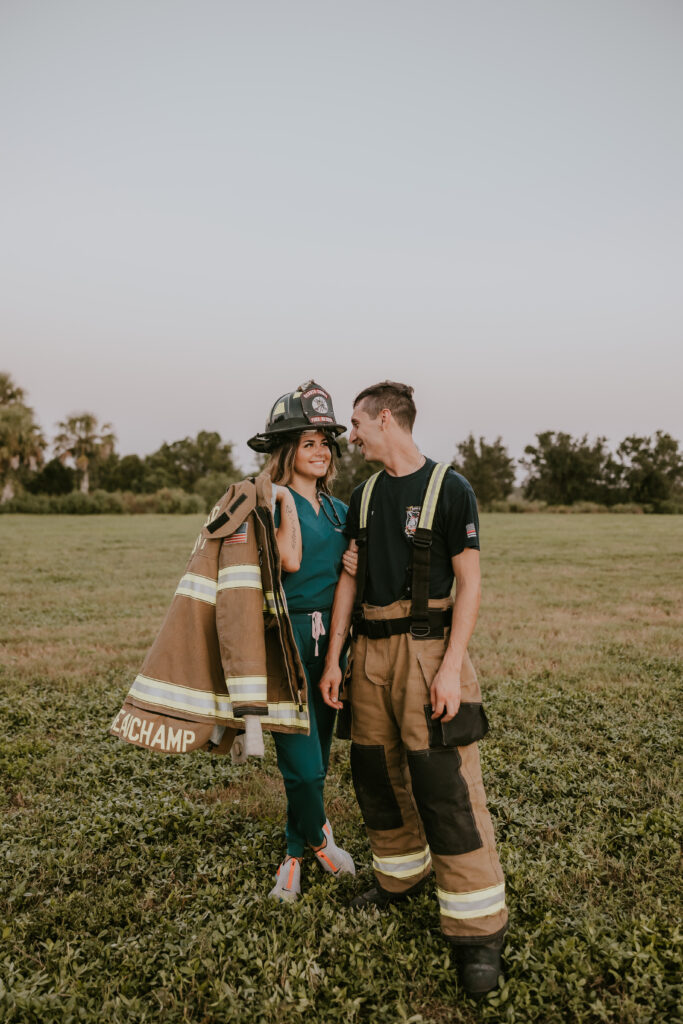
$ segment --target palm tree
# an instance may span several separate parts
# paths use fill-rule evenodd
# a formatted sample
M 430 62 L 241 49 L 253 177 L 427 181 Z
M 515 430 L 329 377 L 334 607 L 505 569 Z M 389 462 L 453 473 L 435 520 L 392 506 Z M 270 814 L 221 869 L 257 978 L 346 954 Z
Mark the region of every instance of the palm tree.
M 105 423 L 100 426 L 95 415 L 87 412 L 73 414 L 57 424 L 60 431 L 54 441 L 55 453 L 63 463 L 71 458 L 80 476 L 80 490 L 87 495 L 90 485 L 90 474 L 100 461 L 104 461 L 114 450 L 116 439 L 111 423 Z
M 5 404 L 0 402 L 0 481 L 2 488 L 0 495 L 0 502 L 4 503 L 14 497 L 17 479 L 22 469 L 34 471 L 42 464 L 46 442 L 38 426 L 35 422 L 33 410 L 16 400 Z M 8 376 L 3 374 L 0 378 L 0 390 L 3 384 L 2 378 Z M 16 390 L 23 397 L 21 389 Z
M 23 403 L 25 396 L 24 390 L 15 384 L 10 374 L 6 372 L 0 372 L 0 406 L 8 405 L 14 403 Z

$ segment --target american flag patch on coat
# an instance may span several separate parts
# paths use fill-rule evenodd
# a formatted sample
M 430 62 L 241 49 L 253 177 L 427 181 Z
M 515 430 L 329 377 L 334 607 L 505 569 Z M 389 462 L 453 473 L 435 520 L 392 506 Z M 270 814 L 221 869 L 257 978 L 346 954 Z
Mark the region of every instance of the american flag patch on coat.
M 466 533 L 468 538 L 477 538 L 477 532 L 474 523 L 466 524 Z
M 247 541 L 248 524 L 246 522 L 237 528 L 233 534 L 225 538 L 224 543 L 227 544 L 233 544 L 246 543 Z

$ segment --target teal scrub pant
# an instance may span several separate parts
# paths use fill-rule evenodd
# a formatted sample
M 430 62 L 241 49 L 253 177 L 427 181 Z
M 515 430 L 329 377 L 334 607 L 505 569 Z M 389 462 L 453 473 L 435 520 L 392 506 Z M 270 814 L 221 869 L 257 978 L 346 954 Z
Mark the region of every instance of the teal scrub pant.
M 302 857 L 307 846 L 319 846 L 324 838 L 322 828 L 326 819 L 323 792 L 328 765 L 336 712 L 323 702 L 318 685 L 323 670 L 328 641 L 330 614 L 329 610 L 321 613 L 326 634 L 318 638 L 318 655 L 315 654 L 315 643 L 311 634 L 311 616 L 305 613 L 290 612 L 294 636 L 306 675 L 308 687 L 308 707 L 310 719 L 310 735 L 272 733 L 276 748 L 278 766 L 283 777 L 287 799 L 287 816 L 286 835 L 288 856 Z

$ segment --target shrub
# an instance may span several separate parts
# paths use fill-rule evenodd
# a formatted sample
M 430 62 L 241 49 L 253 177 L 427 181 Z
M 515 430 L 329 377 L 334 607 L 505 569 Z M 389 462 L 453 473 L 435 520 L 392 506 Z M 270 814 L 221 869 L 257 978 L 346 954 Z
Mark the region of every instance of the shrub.
M 77 491 L 64 495 L 22 494 L 0 506 L 1 513 L 90 515 L 95 514 L 139 514 L 143 513 L 194 514 L 204 512 L 204 500 L 200 495 L 187 493 L 179 489 L 166 488 L 151 494 L 137 494 L 130 492 L 111 492 L 97 490 L 87 494 Z
M 635 514 L 642 515 L 646 511 L 642 505 L 635 503 L 619 503 L 611 506 L 610 511 L 619 514 Z
M 0 513 L 46 514 L 52 511 L 51 504 L 52 500 L 48 495 L 40 494 L 36 494 L 22 493 L 7 502 L 0 504 Z
M 607 506 L 589 501 L 578 501 L 570 505 L 563 504 L 557 505 L 551 505 L 546 508 L 547 512 L 560 514 L 605 513 L 609 511 Z
M 522 498 L 515 498 L 509 502 L 509 511 L 515 513 L 538 513 L 546 510 L 547 504 L 543 501 L 528 501 Z
M 683 514 L 683 505 L 680 501 L 673 499 L 666 499 L 657 502 L 654 507 L 654 511 L 660 514 Z

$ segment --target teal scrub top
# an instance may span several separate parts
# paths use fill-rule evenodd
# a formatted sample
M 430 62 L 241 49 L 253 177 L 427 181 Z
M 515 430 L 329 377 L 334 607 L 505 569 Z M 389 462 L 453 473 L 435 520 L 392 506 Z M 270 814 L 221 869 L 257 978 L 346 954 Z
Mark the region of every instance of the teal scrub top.
M 349 543 L 344 534 L 347 506 L 337 498 L 326 495 L 320 496 L 321 508 L 317 515 L 310 502 L 292 489 L 288 488 L 294 499 L 299 520 L 302 538 L 302 561 L 297 573 L 283 573 L 282 578 L 289 612 L 303 612 L 322 611 L 331 608 L 336 585 L 341 569 L 341 557 Z M 280 525 L 280 507 L 277 503 L 275 510 L 275 527 Z

